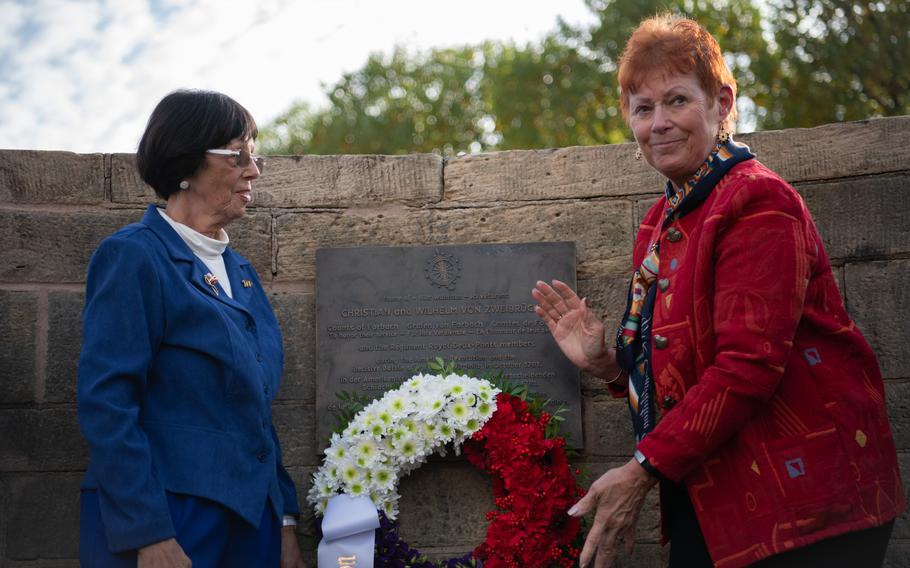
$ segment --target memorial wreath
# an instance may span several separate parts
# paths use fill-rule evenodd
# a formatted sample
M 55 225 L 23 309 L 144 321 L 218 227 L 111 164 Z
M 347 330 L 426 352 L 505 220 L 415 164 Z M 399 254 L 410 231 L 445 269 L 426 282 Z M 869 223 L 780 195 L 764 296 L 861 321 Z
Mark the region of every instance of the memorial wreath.
M 315 474 L 308 499 L 321 516 L 329 499 L 339 494 L 369 498 L 379 511 L 380 525 L 376 535 L 374 562 L 377 567 L 405 567 L 466 566 L 542 568 L 573 565 L 579 555 L 580 521 L 567 515 L 567 510 L 585 493 L 575 480 L 579 472 L 569 464 L 564 438 L 559 435 L 560 413 L 547 413 L 542 402 L 528 395 L 527 389 L 455 372 L 454 365 L 438 360 L 430 365 L 431 374 L 419 373 L 358 411 L 349 411 L 349 419 L 341 432 L 333 434 L 323 464 Z M 444 455 L 447 448 L 463 451 L 471 464 L 491 476 L 495 509 L 486 514 L 489 524 L 485 540 L 468 555 L 432 563 L 400 538 L 397 527 L 399 480 L 422 464 L 433 453 Z

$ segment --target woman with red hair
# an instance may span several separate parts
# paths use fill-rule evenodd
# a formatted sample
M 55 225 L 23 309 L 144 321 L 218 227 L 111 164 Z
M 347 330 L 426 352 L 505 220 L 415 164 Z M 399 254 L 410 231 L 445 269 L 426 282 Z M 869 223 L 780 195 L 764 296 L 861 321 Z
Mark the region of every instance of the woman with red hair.
M 585 371 L 606 379 L 615 395 L 627 396 L 637 443 L 633 459 L 598 478 L 569 514 L 597 511 L 580 558 L 581 565 L 611 566 L 622 543 L 631 550 L 637 518 L 648 490 L 660 486 L 663 538 L 670 541 L 670 567 L 881 566 L 895 517 L 906 507 L 883 396 L 883 383 L 875 356 L 845 309 L 820 236 L 800 196 L 787 182 L 756 160 L 748 147 L 732 140 L 736 86 L 715 39 L 693 20 L 664 15 L 645 20 L 629 38 L 619 69 L 622 110 L 638 144 L 638 155 L 667 179 L 664 194 L 648 211 L 637 234 L 627 309 L 613 343 L 605 341 L 603 324 L 567 284 L 539 282 L 533 292 L 537 311 L 568 358 Z

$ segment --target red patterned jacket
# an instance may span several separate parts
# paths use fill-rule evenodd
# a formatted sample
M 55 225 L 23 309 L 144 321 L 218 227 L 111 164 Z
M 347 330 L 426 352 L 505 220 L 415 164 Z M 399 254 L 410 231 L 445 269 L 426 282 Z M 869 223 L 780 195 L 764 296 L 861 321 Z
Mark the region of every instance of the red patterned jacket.
M 698 208 L 663 228 L 660 237 L 660 262 L 652 332 L 652 364 L 660 422 L 638 447 L 652 465 L 672 481 L 684 481 L 715 565 L 723 568 L 743 566 L 773 554 L 839 534 L 879 525 L 897 516 L 905 507 L 894 443 L 886 415 L 881 374 L 873 352 L 845 310 L 820 237 L 802 199 L 792 187 L 755 159 L 736 164 Z M 662 220 L 667 199 L 661 198 L 648 212 L 640 228 L 634 250 L 634 266 L 638 266 Z

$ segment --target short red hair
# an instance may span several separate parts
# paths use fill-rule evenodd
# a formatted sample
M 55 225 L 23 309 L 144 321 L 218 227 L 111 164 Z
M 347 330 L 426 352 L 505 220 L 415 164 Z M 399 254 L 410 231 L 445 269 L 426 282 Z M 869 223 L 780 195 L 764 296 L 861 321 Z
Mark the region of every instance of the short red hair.
M 703 89 L 713 99 L 724 84 L 732 87 L 734 102 L 737 90 L 735 80 L 724 60 L 719 45 L 713 36 L 694 20 L 669 14 L 660 14 L 643 21 L 630 36 L 620 60 L 618 78 L 621 94 L 620 104 L 623 116 L 628 120 L 630 94 L 635 92 L 650 74 L 687 74 L 694 71 Z M 736 112 L 734 104 L 724 123 L 729 132 L 733 132 Z

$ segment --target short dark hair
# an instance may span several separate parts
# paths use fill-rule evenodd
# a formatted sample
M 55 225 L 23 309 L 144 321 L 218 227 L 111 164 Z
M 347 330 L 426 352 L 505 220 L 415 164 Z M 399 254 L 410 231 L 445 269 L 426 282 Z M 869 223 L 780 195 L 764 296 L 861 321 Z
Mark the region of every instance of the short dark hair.
M 197 90 L 178 90 L 167 95 L 157 104 L 150 117 L 137 149 L 137 165 L 141 178 L 153 188 L 158 196 L 166 200 L 169 196 L 178 191 L 180 181 L 194 175 L 203 164 L 206 150 L 222 147 L 237 138 L 244 140 L 254 140 L 258 134 L 258 129 L 252 116 L 244 107 L 228 96 L 218 92 Z

